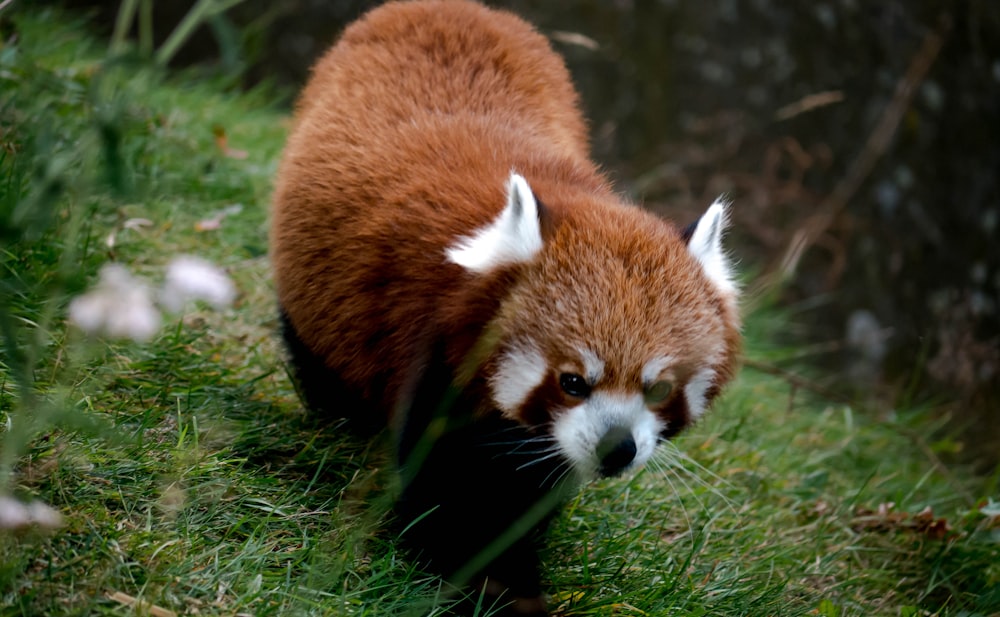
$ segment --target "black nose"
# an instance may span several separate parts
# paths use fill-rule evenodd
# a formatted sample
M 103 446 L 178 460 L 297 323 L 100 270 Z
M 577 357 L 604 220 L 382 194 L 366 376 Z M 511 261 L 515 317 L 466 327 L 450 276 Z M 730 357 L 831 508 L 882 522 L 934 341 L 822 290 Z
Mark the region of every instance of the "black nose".
M 634 460 L 637 450 L 635 442 L 630 432 L 623 428 L 616 428 L 608 431 L 598 444 L 597 453 L 600 463 L 600 474 L 605 477 L 611 477 L 619 475 Z

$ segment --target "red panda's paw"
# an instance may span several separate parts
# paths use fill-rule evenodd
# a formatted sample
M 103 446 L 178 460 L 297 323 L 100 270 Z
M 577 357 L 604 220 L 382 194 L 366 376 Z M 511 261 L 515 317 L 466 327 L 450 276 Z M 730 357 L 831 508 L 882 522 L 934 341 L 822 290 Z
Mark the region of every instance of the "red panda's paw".
M 509 617 L 549 617 L 550 615 L 546 607 L 546 603 L 543 596 L 539 596 L 532 598 L 515 598 L 513 602 L 502 612 L 498 615 L 509 615 Z
M 489 579 L 474 587 L 479 590 L 481 597 L 480 606 L 488 609 L 487 614 L 497 617 L 549 617 L 546 600 L 543 594 L 531 597 L 517 596 L 504 584 L 494 579 Z

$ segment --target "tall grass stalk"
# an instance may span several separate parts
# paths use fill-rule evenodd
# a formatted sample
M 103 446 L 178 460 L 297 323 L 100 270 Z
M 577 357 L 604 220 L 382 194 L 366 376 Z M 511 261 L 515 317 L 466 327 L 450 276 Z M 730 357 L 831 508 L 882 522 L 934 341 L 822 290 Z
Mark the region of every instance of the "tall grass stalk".
M 244 0 L 198 0 L 189 11 L 156 52 L 154 56 L 156 62 L 161 65 L 167 65 L 182 45 L 201 24 L 208 20 L 220 15 L 227 10 L 241 3 Z
M 127 48 L 128 31 L 137 23 L 139 52 L 145 57 L 153 57 L 157 65 L 166 66 L 200 26 L 210 22 L 215 22 L 228 10 L 240 4 L 244 0 L 197 0 L 154 53 L 153 26 L 153 12 L 154 0 L 123 0 L 116 14 L 115 24 L 110 42 L 111 52 L 119 53 Z M 226 37 L 218 36 L 218 41 L 223 51 L 223 55 L 228 57 L 234 55 L 233 41 Z

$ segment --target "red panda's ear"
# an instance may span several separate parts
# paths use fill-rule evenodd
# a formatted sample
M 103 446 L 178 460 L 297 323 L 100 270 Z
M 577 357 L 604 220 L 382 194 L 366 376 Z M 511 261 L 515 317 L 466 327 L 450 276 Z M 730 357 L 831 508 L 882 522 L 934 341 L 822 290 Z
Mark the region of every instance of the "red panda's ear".
M 476 273 L 484 273 L 501 266 L 531 261 L 543 246 L 539 206 L 525 178 L 517 173 L 512 173 L 507 183 L 507 202 L 505 208 L 492 223 L 459 240 L 446 251 L 448 260 Z
M 687 242 L 689 251 L 700 263 L 709 279 L 724 293 L 734 295 L 736 291 L 731 266 L 722 246 L 722 234 L 728 220 L 727 214 L 728 202 L 718 198 L 697 222 L 683 231 L 682 235 Z

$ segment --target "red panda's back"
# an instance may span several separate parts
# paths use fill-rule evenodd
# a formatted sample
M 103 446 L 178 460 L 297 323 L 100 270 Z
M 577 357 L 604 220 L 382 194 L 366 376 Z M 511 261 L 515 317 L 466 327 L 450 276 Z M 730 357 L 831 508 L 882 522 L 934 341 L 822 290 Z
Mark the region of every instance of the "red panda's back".
M 445 248 L 494 217 L 504 204 L 503 186 L 512 169 L 553 168 L 571 183 L 599 192 L 608 190 L 588 158 L 586 131 L 566 69 L 543 37 L 516 16 L 458 0 L 430 0 L 387 4 L 350 26 L 337 44 L 317 65 L 301 98 L 279 172 L 274 200 L 271 240 L 276 286 L 282 307 L 304 343 L 347 381 L 364 388 L 384 387 L 388 392 L 364 394 L 391 403 L 395 377 L 423 340 L 428 323 L 441 316 L 443 298 L 455 291 L 462 274 L 456 266 L 444 263 Z
M 371 12 L 349 27 L 333 49 L 314 66 L 312 79 L 300 98 L 300 115 L 312 116 L 329 128 L 343 128 L 353 132 L 363 127 L 375 131 L 398 122 L 408 122 L 422 114 L 435 115 L 467 114 L 486 115 L 513 128 L 534 132 L 565 152 L 587 158 L 586 127 L 578 110 L 577 97 L 561 59 L 553 53 L 546 39 L 517 16 L 460 0 L 428 0 L 403 3 L 391 3 Z

